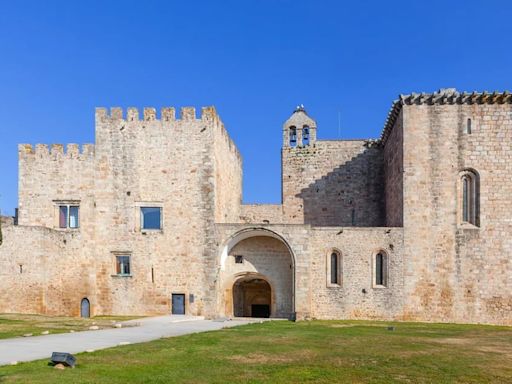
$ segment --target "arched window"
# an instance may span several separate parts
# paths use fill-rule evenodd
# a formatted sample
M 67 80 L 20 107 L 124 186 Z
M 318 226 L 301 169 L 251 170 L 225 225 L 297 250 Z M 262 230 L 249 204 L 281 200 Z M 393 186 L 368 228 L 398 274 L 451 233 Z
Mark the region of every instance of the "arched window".
M 304 146 L 309 145 L 310 143 L 310 129 L 307 125 L 303 127 L 302 132 L 302 142 Z
M 336 287 L 341 286 L 342 278 L 342 261 L 340 252 L 336 250 L 331 250 L 327 256 L 327 286 L 332 287 Z
M 479 178 L 477 173 L 472 170 L 466 170 L 462 172 L 460 180 L 461 184 L 461 219 L 462 223 L 468 223 L 477 226 L 479 225 Z
M 295 126 L 291 126 L 289 129 L 289 143 L 290 147 L 295 147 L 297 143 L 297 131 Z
M 388 283 L 388 269 L 387 265 L 388 265 L 387 255 L 384 251 L 379 251 L 374 258 L 374 286 L 379 287 L 386 287 Z
M 471 134 L 472 132 L 472 122 L 471 118 L 468 118 L 467 121 L 466 128 L 466 132 L 467 134 Z

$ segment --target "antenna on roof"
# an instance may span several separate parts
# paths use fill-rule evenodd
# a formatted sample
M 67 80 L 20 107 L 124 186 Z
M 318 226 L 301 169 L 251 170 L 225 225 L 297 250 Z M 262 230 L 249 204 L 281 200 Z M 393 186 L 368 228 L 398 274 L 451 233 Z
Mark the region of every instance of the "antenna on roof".
M 341 138 L 341 110 L 338 110 L 338 138 Z

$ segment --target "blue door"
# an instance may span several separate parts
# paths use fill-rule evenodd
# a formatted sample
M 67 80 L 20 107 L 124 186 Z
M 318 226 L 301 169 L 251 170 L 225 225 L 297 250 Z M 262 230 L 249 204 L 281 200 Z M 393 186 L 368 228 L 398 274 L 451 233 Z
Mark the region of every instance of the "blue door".
M 184 315 L 185 313 L 185 295 L 183 294 L 172 294 L 172 314 L 179 315 Z
M 89 318 L 90 316 L 90 303 L 88 299 L 87 298 L 83 298 L 81 302 L 81 309 L 80 313 L 82 318 Z

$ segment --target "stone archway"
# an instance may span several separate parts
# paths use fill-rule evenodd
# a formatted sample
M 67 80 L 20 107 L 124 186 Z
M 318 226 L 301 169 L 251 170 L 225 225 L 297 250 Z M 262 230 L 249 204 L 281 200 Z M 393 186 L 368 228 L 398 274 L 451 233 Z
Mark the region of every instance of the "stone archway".
M 242 277 L 235 281 L 232 291 L 233 295 L 233 311 L 235 317 L 254 317 L 267 318 L 271 316 L 272 300 L 272 292 L 270 284 L 264 279 L 258 276 L 254 276 L 253 274 L 249 274 L 246 276 Z
M 289 246 L 281 236 L 269 230 L 257 228 L 243 230 L 232 236 L 222 250 L 220 276 L 219 315 L 224 316 L 253 316 L 253 310 L 259 315 L 268 313 L 269 317 L 292 318 L 294 314 L 294 295 L 295 261 Z

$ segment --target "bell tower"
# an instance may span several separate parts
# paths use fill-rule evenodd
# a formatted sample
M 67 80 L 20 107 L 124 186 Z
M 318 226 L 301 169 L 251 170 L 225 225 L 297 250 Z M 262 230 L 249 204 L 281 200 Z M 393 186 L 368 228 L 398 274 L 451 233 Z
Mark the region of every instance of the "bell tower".
M 313 145 L 316 141 L 316 122 L 307 115 L 304 105 L 297 106 L 292 114 L 283 126 L 283 147 L 303 147 Z

